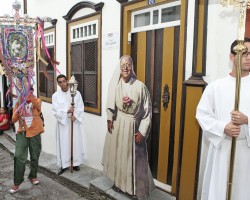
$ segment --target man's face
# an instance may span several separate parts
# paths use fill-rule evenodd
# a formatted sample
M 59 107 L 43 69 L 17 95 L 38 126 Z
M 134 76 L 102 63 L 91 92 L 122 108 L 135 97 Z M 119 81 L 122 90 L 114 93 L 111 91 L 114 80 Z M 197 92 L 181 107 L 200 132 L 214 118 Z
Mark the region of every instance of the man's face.
M 66 92 L 68 89 L 68 84 L 67 80 L 63 77 L 61 78 L 59 78 L 57 82 L 58 82 L 58 84 L 60 87 L 62 91 Z
M 5 109 L 1 108 L 0 109 L 0 113 L 3 114 L 5 113 Z
M 245 42 L 244 44 L 247 48 L 248 49 L 246 53 L 244 55 L 243 53 L 242 60 L 242 71 L 246 71 L 249 72 L 250 68 L 250 42 Z
M 130 80 L 131 75 L 132 65 L 131 61 L 129 57 L 125 57 L 121 60 L 120 67 L 121 71 L 121 75 L 124 81 L 126 82 Z

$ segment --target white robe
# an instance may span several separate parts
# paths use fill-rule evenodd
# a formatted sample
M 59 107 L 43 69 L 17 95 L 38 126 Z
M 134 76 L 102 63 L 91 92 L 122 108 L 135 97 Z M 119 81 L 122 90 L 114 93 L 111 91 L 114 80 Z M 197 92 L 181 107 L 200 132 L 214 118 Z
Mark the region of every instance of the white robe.
M 202 189 L 201 200 L 226 200 L 227 184 L 230 163 L 231 141 L 231 137 L 225 135 L 224 130 L 225 126 L 231 121 L 231 117 L 230 112 L 234 109 L 235 87 L 235 79 L 229 75 L 226 77 L 218 80 L 208 85 L 204 92 L 197 108 L 196 118 L 198 119 L 200 125 L 203 130 L 203 132 L 210 142 Z M 234 170 L 233 177 L 232 193 L 231 194 L 232 200 L 250 200 L 250 191 L 249 187 L 250 181 L 250 149 L 249 130 L 250 126 L 245 124 L 241 126 L 241 131 L 236 143 L 236 149 Z M 241 77 L 241 87 L 240 94 L 239 111 L 243 113 L 250 119 L 250 76 Z
M 71 114 L 66 114 L 71 105 L 72 98 L 69 89 L 66 93 L 60 90 L 53 94 L 52 98 L 52 102 L 54 115 L 57 120 L 56 130 L 57 152 L 57 164 L 59 167 L 66 168 L 71 165 L 71 122 L 70 118 Z M 76 95 L 74 98 L 75 107 L 74 111 L 74 115 L 76 119 L 73 123 L 73 166 L 78 166 L 82 164 L 83 158 L 83 150 L 82 139 L 81 124 L 83 124 L 83 120 L 84 106 L 81 94 L 77 91 Z
M 138 197 L 146 197 L 154 188 L 154 182 L 148 164 L 147 146 L 146 139 L 149 133 L 151 124 L 152 109 L 150 95 L 145 85 L 141 82 L 139 80 L 131 79 L 129 83 L 126 83 L 121 79 L 116 87 L 115 100 L 116 109 L 111 111 L 107 108 L 108 120 L 113 120 L 115 114 L 116 118 L 114 121 L 114 128 L 111 135 L 108 131 L 106 135 L 103 157 L 104 174 L 115 183 L 115 185 L 123 191 L 131 195 L 135 195 Z M 138 130 L 145 138 L 141 145 L 134 142 L 134 135 Z M 123 98 L 123 97 L 127 96 L 133 100 L 133 103 L 127 111 L 124 107 Z

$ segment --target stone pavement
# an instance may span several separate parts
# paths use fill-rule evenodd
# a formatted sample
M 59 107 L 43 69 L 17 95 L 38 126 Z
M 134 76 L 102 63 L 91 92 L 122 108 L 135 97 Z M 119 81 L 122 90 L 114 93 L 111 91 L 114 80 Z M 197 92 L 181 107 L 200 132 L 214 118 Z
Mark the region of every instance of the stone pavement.
M 26 180 L 22 183 L 18 192 L 12 195 L 8 193 L 8 189 L 13 185 L 13 159 L 11 159 L 10 155 L 13 157 L 15 149 L 15 133 L 10 130 L 1 135 L 0 136 L 0 170 L 0 199 L 13 200 L 20 199 L 35 199 L 33 200 L 48 199 L 82 200 L 86 199 L 93 200 L 130 200 L 131 197 L 121 192 L 117 192 L 112 189 L 113 183 L 103 175 L 101 171 L 87 167 L 88 166 L 81 165 L 81 170 L 77 172 L 72 173 L 68 170 L 58 177 L 57 173 L 58 168 L 56 165 L 56 156 L 42 152 L 39 161 L 39 173 L 38 177 L 40 181 L 40 185 L 34 186 L 27 179 L 29 170 L 26 166 L 26 174 L 25 176 Z M 176 198 L 158 189 L 155 189 L 146 200 L 174 200 Z
M 62 185 L 40 173 L 38 173 L 38 177 L 41 183 L 37 185 L 32 185 L 29 180 L 25 180 L 20 186 L 19 191 L 14 194 L 9 194 L 9 190 L 13 185 L 13 160 L 8 152 L 0 148 L 0 161 L 1 159 L 0 166 L 0 199 L 3 200 L 35 200 L 49 199 L 52 200 L 70 200 L 68 199 L 77 200 L 87 200 L 86 198 L 80 197 L 80 195 L 63 186 Z M 26 170 L 25 177 L 28 177 L 28 170 Z M 1 141 L 1 136 L 0 139 Z

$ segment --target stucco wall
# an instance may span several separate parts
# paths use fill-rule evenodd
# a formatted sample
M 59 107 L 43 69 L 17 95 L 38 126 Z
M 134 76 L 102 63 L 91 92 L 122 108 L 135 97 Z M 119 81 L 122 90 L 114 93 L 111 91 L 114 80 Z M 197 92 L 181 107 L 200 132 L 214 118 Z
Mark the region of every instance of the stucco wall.
M 119 46 L 115 49 L 102 51 L 101 65 L 102 71 L 101 70 L 102 78 L 102 116 L 98 116 L 86 113 L 84 114 L 83 137 L 85 156 L 85 164 L 98 169 L 102 169 L 101 160 L 106 131 L 106 113 L 105 109 L 107 94 L 107 87 L 113 71 L 119 59 Z M 28 14 L 31 16 L 48 16 L 52 18 L 56 18 L 58 21 L 56 27 L 56 59 L 60 62 L 59 69 L 62 73 L 66 74 L 66 21 L 61 17 L 66 15 L 71 8 L 80 1 L 75 0 L 71 1 L 53 0 L 54 1 L 46 0 L 42 1 L 36 0 L 28 1 Z M 120 32 L 120 4 L 113 0 L 105 0 L 102 12 L 102 35 L 109 33 Z M 46 129 L 45 133 L 42 138 L 43 146 L 43 151 L 53 154 L 56 154 L 55 127 L 56 121 L 52 113 L 52 105 L 43 101 L 43 106 L 42 106 L 45 119 Z M 75 18 L 91 13 L 90 9 L 85 9 L 77 12 L 74 17 Z M 94 3 L 98 3 L 101 1 L 91 1 Z

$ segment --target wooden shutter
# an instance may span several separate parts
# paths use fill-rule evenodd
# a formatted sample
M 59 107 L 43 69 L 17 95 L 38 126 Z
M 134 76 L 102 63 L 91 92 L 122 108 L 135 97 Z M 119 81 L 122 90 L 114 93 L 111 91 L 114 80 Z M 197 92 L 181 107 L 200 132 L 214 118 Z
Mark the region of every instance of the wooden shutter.
M 83 48 L 83 42 L 76 42 L 71 44 L 71 74 L 74 74 L 75 77 L 78 82 L 78 90 L 81 94 L 83 99 L 85 102 L 83 93 L 84 95 L 83 78 L 83 58 L 82 54 Z
M 95 39 L 96 40 L 91 40 L 85 41 L 84 46 L 84 89 L 85 105 L 91 107 L 96 108 L 97 106 L 97 64 L 98 58 L 97 40 Z

